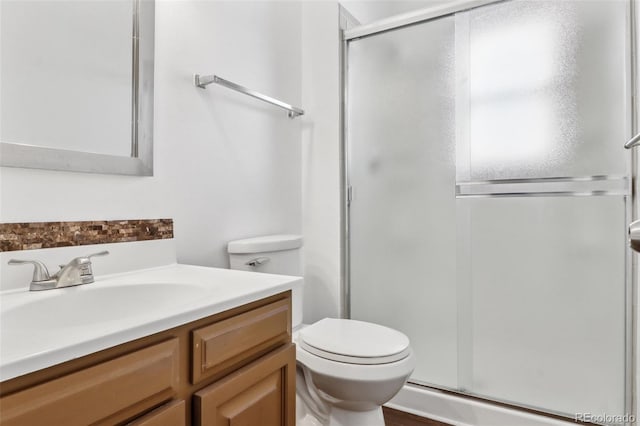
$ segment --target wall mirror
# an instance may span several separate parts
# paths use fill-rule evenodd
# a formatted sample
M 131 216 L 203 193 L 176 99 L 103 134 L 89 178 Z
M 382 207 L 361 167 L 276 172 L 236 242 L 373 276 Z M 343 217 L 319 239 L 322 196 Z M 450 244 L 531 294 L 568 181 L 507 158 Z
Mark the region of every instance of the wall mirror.
M 0 8 L 0 166 L 148 176 L 153 175 L 153 78 L 154 56 L 154 0 L 100 0 L 96 1 L 74 0 L 1 0 Z

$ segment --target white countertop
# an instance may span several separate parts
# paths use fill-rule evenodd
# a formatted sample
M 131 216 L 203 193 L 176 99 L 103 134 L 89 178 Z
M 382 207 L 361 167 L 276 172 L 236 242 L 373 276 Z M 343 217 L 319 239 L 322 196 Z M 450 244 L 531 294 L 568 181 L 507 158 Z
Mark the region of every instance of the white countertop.
M 224 269 L 175 264 L 167 266 L 96 277 L 95 283 L 72 287 L 36 292 L 23 289 L 0 292 L 0 382 L 184 324 L 288 290 L 294 291 L 294 326 L 300 319 L 296 311 L 296 293 L 301 291 L 303 279 L 299 277 L 255 273 Z

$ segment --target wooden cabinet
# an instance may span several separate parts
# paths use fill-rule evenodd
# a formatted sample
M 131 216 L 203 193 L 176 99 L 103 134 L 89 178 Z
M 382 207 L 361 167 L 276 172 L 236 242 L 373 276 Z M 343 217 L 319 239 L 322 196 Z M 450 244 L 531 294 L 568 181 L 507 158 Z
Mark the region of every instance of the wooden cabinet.
M 195 393 L 194 398 L 194 425 L 211 426 L 241 425 L 280 426 L 295 426 L 295 347 L 292 343 L 283 348 L 272 352 L 264 357 L 229 376 Z
M 1 383 L 0 388 L 0 426 L 61 425 L 117 425 L 126 424 L 134 426 L 233 425 L 295 426 L 295 347 L 291 342 L 291 294 L 286 292 L 196 321 L 185 325 Z

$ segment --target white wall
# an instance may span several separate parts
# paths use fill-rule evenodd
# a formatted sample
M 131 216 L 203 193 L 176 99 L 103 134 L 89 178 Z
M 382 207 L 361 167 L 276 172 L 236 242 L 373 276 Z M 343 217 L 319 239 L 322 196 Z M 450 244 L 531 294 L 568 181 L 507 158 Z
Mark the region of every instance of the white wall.
M 191 86 L 191 73 L 212 73 L 296 105 L 301 105 L 301 85 L 300 4 L 293 2 L 190 2 L 167 1 L 158 4 L 157 41 L 163 47 L 156 54 L 156 76 L 160 89 L 156 94 L 157 139 L 167 150 L 170 193 L 175 197 L 170 203 L 174 204 L 179 261 L 218 266 L 227 265 L 225 242 L 234 239 L 279 232 L 301 233 L 301 214 L 300 119 L 290 120 L 283 110 L 214 85 L 204 90 Z
M 399 14 L 402 14 L 422 9 L 446 2 L 451 0 L 343 0 L 339 3 L 354 17 L 363 25 Z
M 340 228 L 339 11 L 338 2 L 283 2 L 157 1 L 156 12 L 155 93 L 155 173 L 149 178 L 58 172 L 42 170 L 0 168 L 0 222 L 84 220 L 174 217 L 178 262 L 228 267 L 225 249 L 228 240 L 272 233 L 305 233 L 305 321 L 314 321 L 324 316 L 340 317 Z M 302 117 L 291 121 L 284 111 L 213 85 L 204 90 L 192 86 L 192 73 L 214 73 L 306 109 Z
M 301 233 L 301 166 L 300 119 L 290 120 L 284 111 L 214 85 L 205 90 L 194 87 L 191 81 L 193 73 L 213 73 L 297 105 L 301 104 L 301 4 L 294 2 L 157 1 L 156 8 L 155 117 L 155 173 L 151 178 L 97 175 L 11 168 L 0 168 L 0 222 L 82 220 L 173 217 L 179 262 L 223 267 L 228 265 L 225 249 L 228 240 L 255 235 L 282 232 Z
M 341 270 L 340 149 L 340 57 L 339 7 L 336 1 L 319 2 L 303 2 L 302 11 L 302 70 L 303 103 L 308 113 L 303 118 L 303 150 L 302 154 L 303 174 L 303 231 L 305 238 L 304 262 L 305 290 L 304 321 L 310 323 L 324 317 L 340 317 Z
M 7 222 L 174 217 L 178 261 L 213 266 L 227 266 L 225 247 L 227 241 L 248 236 L 284 232 L 305 234 L 306 322 L 340 314 L 340 247 L 339 42 L 337 2 L 272 2 L 158 1 L 156 8 L 155 147 L 155 174 L 149 178 L 57 172 L 38 170 L 0 168 L 0 221 Z M 304 108 L 307 114 L 291 121 L 283 111 L 213 85 L 204 90 L 193 87 L 190 76 L 195 72 L 216 74 Z

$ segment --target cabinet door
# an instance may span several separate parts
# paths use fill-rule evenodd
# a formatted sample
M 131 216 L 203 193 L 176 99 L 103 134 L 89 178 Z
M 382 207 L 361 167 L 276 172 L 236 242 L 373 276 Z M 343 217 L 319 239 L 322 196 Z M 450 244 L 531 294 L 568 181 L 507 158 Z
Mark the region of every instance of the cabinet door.
M 280 349 L 276 350 L 221 380 L 201 390 L 194 395 L 194 424 L 205 426 L 295 426 L 295 344 L 290 344 Z

